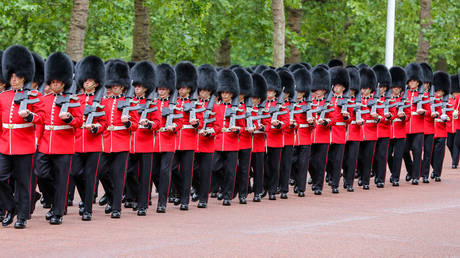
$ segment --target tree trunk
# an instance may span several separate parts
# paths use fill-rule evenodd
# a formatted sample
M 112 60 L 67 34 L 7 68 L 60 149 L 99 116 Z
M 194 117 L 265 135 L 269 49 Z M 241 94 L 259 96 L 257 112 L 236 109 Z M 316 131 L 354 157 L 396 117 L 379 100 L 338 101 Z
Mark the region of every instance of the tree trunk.
M 435 64 L 435 69 L 433 70 L 437 71 L 441 71 L 448 72 L 448 65 L 447 61 L 445 57 L 440 56 L 439 58 L 438 56 L 438 60 Z
M 215 65 L 221 67 L 226 67 L 230 65 L 231 63 L 230 51 L 231 49 L 231 44 L 229 40 L 229 36 L 227 34 L 224 39 L 220 41 L 220 45 L 215 51 Z
M 432 0 L 421 0 L 420 17 L 420 31 L 418 44 L 418 48 L 416 56 L 416 61 L 419 62 L 428 62 L 429 56 L 429 52 L 430 44 L 429 40 L 424 38 L 424 32 L 428 31 L 430 28 L 432 21 L 430 12 L 431 8 L 431 4 Z
M 287 21 L 287 25 L 290 31 L 297 34 L 298 35 L 300 35 L 301 30 L 302 14 L 302 9 L 288 8 L 287 9 L 288 16 Z M 285 58 L 286 63 L 299 63 L 301 60 L 301 54 L 299 50 L 295 45 L 290 43 L 288 38 L 286 42 L 290 52 L 288 56 L 286 56 L 286 60 Z
M 78 61 L 83 57 L 84 46 L 85 32 L 87 24 L 88 13 L 89 9 L 89 0 L 74 0 L 71 20 L 69 30 L 69 34 L 67 39 L 66 50 L 67 55 L 73 60 Z
M 285 55 L 285 24 L 284 7 L 283 0 L 272 0 L 273 22 L 274 22 L 273 45 L 273 66 L 280 67 L 284 65 Z
M 154 52 L 152 47 L 150 35 L 149 31 L 150 23 L 149 11 L 143 4 L 144 0 L 134 0 L 134 11 L 135 13 L 134 18 L 133 41 L 133 50 L 131 60 L 136 61 L 149 60 L 154 61 Z

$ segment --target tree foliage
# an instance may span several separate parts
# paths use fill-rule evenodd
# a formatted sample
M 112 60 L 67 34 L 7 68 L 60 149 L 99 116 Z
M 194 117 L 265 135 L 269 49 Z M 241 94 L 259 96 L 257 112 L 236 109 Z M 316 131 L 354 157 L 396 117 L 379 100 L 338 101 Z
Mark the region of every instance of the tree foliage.
M 251 1 L 235 0 L 145 0 L 145 4 L 150 10 L 150 35 L 157 63 L 166 62 L 174 64 L 182 60 L 189 60 L 197 64 L 206 63 L 214 63 L 214 53 L 220 42 L 228 34 L 231 45 L 231 62 L 247 66 L 263 63 L 271 66 L 273 53 L 273 26 L 271 0 L 255 0 Z M 286 30 L 286 37 L 301 51 L 302 59 L 313 65 L 326 62 L 333 57 L 343 58 L 347 64 L 369 63 L 368 64 L 384 63 L 386 19 L 386 1 L 364 0 L 285 0 L 285 6 L 303 9 L 302 27 L 300 35 Z M 12 44 L 22 44 L 45 57 L 55 51 L 64 51 L 72 9 L 72 0 L 11 0 L 0 2 L 0 26 L 1 32 L 0 49 L 4 49 Z M 132 39 L 134 15 L 134 0 L 107 1 L 99 0 L 91 0 L 84 50 L 84 55 L 97 55 L 104 59 L 117 58 L 129 60 L 132 52 Z M 460 62 L 460 45 L 458 41 L 460 33 L 460 2 L 453 0 L 433 0 L 431 13 L 433 21 L 431 28 L 424 34 L 430 41 L 430 63 L 434 64 L 441 59 L 445 60 L 451 73 L 457 72 Z M 415 60 L 419 33 L 419 22 L 420 0 L 415 0 L 396 1 L 395 54 L 395 65 L 404 65 Z

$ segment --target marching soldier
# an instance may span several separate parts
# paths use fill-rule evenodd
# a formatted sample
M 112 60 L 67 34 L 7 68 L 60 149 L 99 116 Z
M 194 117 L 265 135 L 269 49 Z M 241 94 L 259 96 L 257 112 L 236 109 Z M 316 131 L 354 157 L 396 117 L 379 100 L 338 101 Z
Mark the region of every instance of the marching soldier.
M 166 205 L 171 179 L 171 174 L 172 164 L 176 147 L 176 132 L 180 130 L 182 125 L 182 119 L 171 119 L 180 112 L 175 107 L 177 93 L 176 90 L 176 74 L 173 68 L 168 64 L 159 64 L 156 68 L 156 73 L 158 78 L 157 83 L 157 93 L 158 91 L 157 107 L 158 111 L 162 114 L 160 123 L 160 127 L 156 134 L 153 159 L 153 164 L 154 164 L 152 176 L 158 191 L 158 200 L 156 212 L 159 213 L 166 213 Z
M 447 123 L 447 127 L 448 135 L 446 144 L 450 150 L 452 162 L 452 168 L 455 169 L 457 168 L 459 156 L 459 151 L 458 147 L 455 143 L 456 131 L 456 122 L 458 119 L 453 118 L 453 112 L 449 112 L 450 119 Z M 456 74 L 450 75 L 451 85 L 451 93 L 449 99 L 449 106 L 455 110 L 456 106 L 455 105 L 457 96 L 459 96 L 460 94 L 459 76 Z
M 42 101 L 37 101 L 39 95 L 37 91 L 32 91 L 26 87 L 30 85 L 34 77 L 35 67 L 33 57 L 27 48 L 18 45 L 14 45 L 6 49 L 2 57 L 2 77 L 10 84 L 12 89 L 4 92 L 0 96 L 0 104 L 2 128 L 0 138 L 0 165 L 2 169 L 0 171 L 0 210 L 8 212 L 2 220 L 2 226 L 9 226 L 13 221 L 17 214 L 17 220 L 14 227 L 20 229 L 25 228 L 29 214 L 30 207 L 32 167 L 34 154 L 36 149 L 36 145 L 34 124 L 39 124 L 43 122 L 44 112 Z M 14 180 L 14 191 L 8 181 Z
M 71 59 L 66 55 L 60 52 L 55 52 L 48 57 L 45 64 L 45 80 L 53 93 L 44 96 L 39 99 L 44 103 L 45 118 L 44 116 L 44 130 L 39 142 L 38 152 L 36 158 L 38 177 L 53 178 L 54 198 L 51 210 L 47 213 L 45 218 L 52 224 L 56 225 L 61 224 L 67 202 L 66 197 L 67 197 L 68 181 L 72 156 L 75 152 L 75 142 L 68 139 L 74 139 L 76 128 L 82 127 L 82 115 L 79 102 L 72 89 L 73 65 Z
M 78 95 L 80 105 L 80 109 L 83 114 L 83 124 L 81 128 L 76 129 L 76 152 L 72 158 L 72 162 L 71 175 L 74 176 L 76 182 L 79 181 L 84 184 L 83 194 L 81 198 L 83 202 L 83 207 L 81 215 L 83 221 L 90 221 L 92 217 L 92 207 L 98 174 L 101 162 L 101 155 L 103 148 L 103 141 L 102 134 L 106 127 L 106 120 L 103 112 L 98 117 L 96 112 L 102 112 L 103 107 L 99 105 L 103 96 L 103 86 L 105 78 L 105 68 L 103 62 L 99 57 L 93 56 L 87 56 L 79 63 L 76 75 L 76 82 L 78 87 L 84 90 L 84 93 Z
M 311 131 L 314 124 L 307 123 L 307 114 L 308 110 L 307 105 L 311 105 L 311 94 L 310 90 L 311 84 L 311 76 L 309 71 L 304 68 L 300 68 L 293 71 L 295 79 L 295 89 L 297 93 L 297 96 L 293 111 L 294 113 L 295 127 L 296 130 L 295 135 L 294 150 L 292 163 L 293 175 L 295 182 L 294 192 L 298 194 L 299 197 L 305 197 L 308 164 L 309 164 L 311 141 Z M 303 110 L 299 113 L 295 113 L 298 110 Z M 309 103 L 306 102 L 310 99 Z
M 202 128 L 202 113 L 195 112 L 197 100 L 190 100 L 197 87 L 197 73 L 196 69 L 192 63 L 185 61 L 176 65 L 175 69 L 176 73 L 176 88 L 178 92 L 177 108 L 183 112 L 182 127 L 177 131 L 176 146 L 176 150 L 173 163 L 172 172 L 172 181 L 177 192 L 174 204 L 180 206 L 180 210 L 188 210 L 190 198 L 190 192 L 193 170 L 193 165 L 194 153 L 197 147 L 198 137 L 197 130 Z M 187 110 L 187 105 L 191 106 L 190 110 Z M 196 117 L 191 117 L 194 112 Z
M 424 129 L 423 152 L 423 156 L 420 175 L 423 179 L 423 183 L 429 183 L 429 173 L 433 150 L 435 134 L 435 119 L 437 119 L 439 115 L 438 113 L 432 113 L 431 100 L 435 98 L 434 94 L 431 93 L 434 92 L 432 82 L 433 78 L 433 74 L 432 69 L 427 63 L 420 63 L 422 70 L 423 77 L 424 97 L 430 100 L 426 105 L 426 111 L 424 117 Z
M 420 176 L 421 167 L 421 163 L 424 133 L 424 116 L 426 112 L 426 104 L 422 105 L 418 103 L 424 100 L 423 95 L 423 87 L 422 83 L 423 77 L 423 73 L 419 64 L 415 63 L 411 63 L 406 66 L 407 81 L 406 82 L 409 88 L 409 93 L 407 98 L 411 105 L 411 117 L 406 126 L 407 131 L 405 152 L 403 156 L 407 172 L 406 181 L 412 180 L 412 185 L 418 185 L 418 180 Z M 412 150 L 412 158 L 410 153 Z
M 390 68 L 391 79 L 392 79 L 390 87 L 392 94 L 389 104 L 397 106 L 390 108 L 390 112 L 394 117 L 391 124 L 390 136 L 391 138 L 388 151 L 388 164 L 391 174 L 390 181 L 394 187 L 399 186 L 400 175 L 403 156 L 406 142 L 407 128 L 411 115 L 411 108 L 410 101 L 407 99 L 408 91 L 405 86 L 407 79 L 405 70 L 398 66 Z M 409 107 L 403 107 L 408 103 Z
M 249 173 L 251 158 L 252 141 L 254 128 L 249 128 L 246 120 L 242 120 L 243 127 L 239 139 L 238 163 L 236 177 L 235 196 L 238 192 L 239 200 L 239 204 L 246 204 L 247 202 L 246 198 L 248 193 Z M 251 74 L 241 67 L 238 67 L 232 70 L 237 75 L 239 82 L 239 87 L 240 91 L 239 98 L 239 112 L 246 114 L 248 108 L 245 104 L 251 96 L 253 89 L 253 82 Z
M 441 177 L 444 158 L 446 143 L 447 133 L 446 122 L 450 120 L 449 116 L 446 111 L 447 105 L 443 107 L 442 104 L 444 100 L 448 99 L 443 97 L 446 96 L 447 97 L 450 92 L 451 84 L 449 74 L 441 71 L 436 71 L 433 76 L 433 85 L 437 99 L 435 103 L 442 106 L 435 108 L 438 116 L 435 120 L 435 131 L 433 152 L 437 154 L 432 156 L 431 163 L 433 170 L 432 174 L 436 182 L 441 182 Z
M 254 195 L 253 200 L 255 202 L 261 202 L 261 195 L 263 191 L 264 167 L 264 157 L 266 149 L 265 131 L 270 125 L 269 120 L 265 119 L 252 120 L 255 129 L 253 135 L 251 159 L 251 166 L 254 173 L 253 186 Z M 257 116 L 263 113 L 263 109 L 265 108 L 265 103 L 267 96 L 267 83 L 264 77 L 258 73 L 252 74 L 253 84 L 252 102 L 253 102 L 252 116 Z
M 217 86 L 217 72 L 214 67 L 208 64 L 200 66 L 197 70 L 198 74 L 198 91 L 200 106 L 206 108 L 206 110 L 203 116 L 203 127 L 199 131 L 197 151 L 195 154 L 194 175 L 195 188 L 197 196 L 199 202 L 197 206 L 199 208 L 206 208 L 211 186 L 211 178 L 213 162 L 213 155 L 215 147 L 214 142 L 216 135 L 221 132 L 222 128 L 223 117 L 221 113 L 217 112 L 215 105 L 216 99 L 215 93 Z
M 331 143 L 329 147 L 326 170 L 329 177 L 329 183 L 332 189 L 332 193 L 339 194 L 339 186 L 340 176 L 343 160 L 344 149 L 345 149 L 347 125 L 350 121 L 350 113 L 345 102 L 348 102 L 348 96 L 344 93 L 347 92 L 349 87 L 349 78 L 348 71 L 341 66 L 337 66 L 330 68 L 330 72 L 333 95 L 331 102 L 331 106 L 334 110 L 330 114 L 335 122 L 331 127 Z
M 134 90 L 130 84 L 129 68 L 125 61 L 117 59 L 108 62 L 105 67 L 106 75 L 105 87 L 111 88 L 112 95 L 104 99 L 101 104 L 104 106 L 105 117 L 107 125 L 107 129 L 103 131 L 104 147 L 103 162 L 102 168 L 106 173 L 108 172 L 113 185 L 113 189 L 111 193 L 105 193 L 109 195 L 109 200 L 111 200 L 105 210 L 106 214 L 111 213 L 111 218 L 117 219 L 121 217 L 121 205 L 125 180 L 126 176 L 128 156 L 130 149 L 131 133 L 137 129 L 139 117 L 135 104 L 131 99 L 134 94 Z
M 384 65 L 378 64 L 372 68 L 376 75 L 377 81 L 378 86 L 376 90 L 379 91 L 380 97 L 379 99 L 375 98 L 377 108 L 377 112 L 381 115 L 382 119 L 377 126 L 377 136 L 378 138 L 376 143 L 372 169 L 374 173 L 375 177 L 375 183 L 379 189 L 384 187 L 386 175 L 386 170 L 388 153 L 388 149 L 390 140 L 390 130 L 391 122 L 394 118 L 390 112 L 385 113 L 384 109 L 378 107 L 379 106 L 385 106 L 386 104 L 387 91 L 388 91 L 391 84 L 391 75 L 388 69 Z
M 219 98 L 219 102 L 216 106 L 216 112 L 223 117 L 222 132 L 217 135 L 215 142 L 215 151 L 213 161 L 213 177 L 218 177 L 216 181 L 221 188 L 223 201 L 223 206 L 230 206 L 234 188 L 235 177 L 237 166 L 237 157 L 239 148 L 238 141 L 239 135 L 244 125 L 241 119 L 236 119 L 239 94 L 239 88 L 237 75 L 231 70 L 224 68 L 218 72 L 218 81 L 217 94 Z
M 307 122 L 310 124 L 316 122 L 312 132 L 312 140 L 310 162 L 309 170 L 312 178 L 312 189 L 315 195 L 321 195 L 323 187 L 329 147 L 331 140 L 330 133 L 331 135 L 331 127 L 335 122 L 334 118 L 328 113 L 321 111 L 322 107 L 326 111 L 329 105 L 326 100 L 326 94 L 329 94 L 331 82 L 329 72 L 323 67 L 318 65 L 311 70 L 312 80 L 312 91 L 314 94 L 314 98 L 312 101 L 312 110 L 320 111 L 314 113 L 312 118 L 307 118 Z
M 350 117 L 350 123 L 347 130 L 346 137 L 346 141 L 343 160 L 344 160 L 342 165 L 343 169 L 343 187 L 349 192 L 353 192 L 354 190 L 353 186 L 357 164 L 358 159 L 359 147 L 360 143 L 362 140 L 362 134 L 361 125 L 357 124 L 356 117 L 356 113 L 351 108 Z M 360 78 L 359 71 L 355 66 L 350 66 L 346 68 L 348 72 L 350 80 L 349 82 L 350 92 L 350 98 L 348 102 L 350 106 L 355 105 L 357 100 L 361 98 L 360 95 Z

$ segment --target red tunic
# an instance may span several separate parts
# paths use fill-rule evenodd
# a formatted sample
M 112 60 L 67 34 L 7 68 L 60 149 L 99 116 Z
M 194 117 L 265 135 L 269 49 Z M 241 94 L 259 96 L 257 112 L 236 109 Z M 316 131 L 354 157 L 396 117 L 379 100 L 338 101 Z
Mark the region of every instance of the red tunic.
M 75 136 L 76 128 L 80 128 L 82 125 L 82 113 L 80 107 L 70 108 L 67 110 L 71 114 L 73 118 L 69 124 L 59 118 L 60 109 L 62 108 L 55 104 L 57 95 L 53 94 L 49 94 L 39 98 L 44 104 L 45 117 L 44 115 L 44 129 L 42 137 L 40 138 L 38 151 L 45 154 L 75 154 Z M 71 103 L 78 103 L 78 100 L 71 100 Z
M 290 146 L 294 145 L 295 137 L 295 133 L 296 129 L 295 128 L 291 128 L 289 122 L 284 130 L 284 146 Z M 287 101 L 283 104 L 283 107 L 287 110 L 289 109 L 290 103 L 291 102 Z M 288 112 L 288 117 L 290 117 L 289 110 Z
M 271 126 L 270 124 L 270 120 L 266 119 L 258 121 L 257 120 L 253 120 L 253 124 L 256 129 L 253 136 L 252 148 L 252 152 L 256 152 L 258 153 L 267 151 L 266 150 L 266 138 L 265 129 Z M 259 109 L 258 107 L 254 107 L 251 115 L 253 116 L 257 116 L 258 114 Z M 264 130 L 261 129 L 263 128 Z
M 214 140 L 215 142 L 216 135 L 220 134 L 222 130 L 223 118 L 223 114 L 219 112 L 218 113 L 216 107 L 214 104 L 212 112 L 215 114 L 209 116 L 210 119 L 214 118 L 216 119 L 215 121 L 208 124 L 207 125 L 207 129 L 212 129 L 212 132 L 210 136 L 204 136 L 198 135 L 198 141 L 197 152 L 206 153 L 213 153 L 215 150 L 215 145 Z M 207 107 L 209 103 L 209 101 L 205 101 L 197 105 L 197 108 L 203 107 Z
M 456 132 L 455 123 L 453 117 L 453 111 L 449 111 L 445 113 L 448 115 L 449 119 L 449 120 L 446 124 L 448 134 L 449 133 L 454 133 Z M 447 102 L 451 105 L 448 105 L 448 108 L 455 108 L 455 102 L 456 98 L 452 97 L 450 99 L 449 97 L 449 102 Z
M 305 112 L 301 112 L 303 113 L 294 114 L 294 118 L 296 122 L 296 127 L 295 144 L 296 146 L 305 145 L 311 145 L 311 134 L 312 126 L 311 126 L 306 122 L 307 117 Z M 302 101 L 294 106 L 294 110 L 299 110 L 302 106 L 307 104 L 305 100 Z
M 241 132 L 239 140 L 239 148 L 240 150 L 247 149 L 251 149 L 252 147 L 252 139 L 253 135 L 247 131 L 246 130 L 247 124 L 245 119 L 241 121 L 244 125 Z M 243 101 L 240 105 L 238 109 L 239 113 L 244 114 L 246 111 L 245 103 Z
M 363 137 L 363 130 L 361 129 L 361 125 L 356 124 L 356 114 L 355 112 L 352 108 L 349 112 L 350 112 L 350 121 L 351 121 L 348 127 L 346 138 L 346 141 L 362 141 Z M 355 103 L 355 98 L 354 96 L 350 98 L 349 104 L 352 105 Z
M 347 124 L 351 123 L 351 119 L 345 120 L 342 114 L 341 109 L 342 111 L 341 106 L 337 105 L 339 100 L 340 101 L 344 99 L 340 97 L 333 96 L 331 100 L 332 107 L 335 111 L 329 112 L 331 118 L 332 116 L 334 123 L 331 127 L 332 133 L 331 143 L 340 144 L 345 144 L 346 142 Z
M 377 126 L 377 130 L 378 132 L 377 134 L 378 138 L 389 138 L 391 134 L 391 124 L 392 120 L 396 117 L 391 113 L 390 109 L 389 111 L 391 115 L 391 117 L 390 118 L 386 118 L 384 113 L 384 109 L 380 108 L 378 110 L 377 108 L 377 113 L 382 117 L 380 121 Z M 380 99 L 380 100 L 383 104 L 385 101 L 385 96 L 382 96 Z M 380 102 L 378 105 L 382 105 Z
M 395 117 L 392 121 L 390 133 L 390 138 L 393 139 L 401 139 L 406 138 L 407 133 L 406 127 L 411 116 L 411 108 L 407 108 L 403 110 L 406 115 L 406 118 L 402 120 L 397 115 L 399 108 L 397 107 L 392 107 L 394 108 L 390 108 L 390 113 Z M 389 103 L 391 104 L 401 102 L 401 96 L 400 96 L 396 98 L 392 97 Z
M 172 132 L 164 130 L 166 123 L 167 117 L 161 116 L 160 128 L 157 132 L 155 142 L 154 152 L 175 152 L 176 148 L 176 132 L 180 130 L 182 126 L 182 119 L 176 119 L 172 122 L 176 124 L 176 130 Z M 157 102 L 157 106 L 160 113 L 164 107 L 169 107 L 169 99 L 158 99 Z M 173 112 L 177 114 L 182 113 L 177 110 Z
M 454 111 L 460 112 L 460 94 L 456 96 L 456 98 L 454 106 Z M 455 128 L 456 130 L 460 130 L 460 118 L 459 120 L 457 116 L 457 119 L 454 119 L 455 123 Z
M 411 109 L 411 118 L 408 122 L 406 126 L 406 130 L 407 134 L 424 133 L 424 115 L 420 115 L 416 112 L 417 110 L 417 104 L 413 102 L 413 98 L 418 96 L 420 92 L 416 91 L 411 91 L 410 89 L 408 93 L 407 100 L 412 104 Z M 425 115 L 426 117 L 428 111 L 426 104 L 422 106 L 425 111 L 426 111 Z
M 176 140 L 176 150 L 197 150 L 198 137 L 197 130 L 203 126 L 203 112 L 197 113 L 196 117 L 199 121 L 199 125 L 197 128 L 193 127 L 190 123 L 190 112 L 183 112 L 183 107 L 185 103 L 191 103 L 190 99 L 186 98 L 187 99 L 178 98 L 176 107 L 182 111 L 183 115 L 182 122 L 182 126 L 180 130 L 178 130 Z
M 364 124 L 360 127 L 363 132 L 363 141 L 373 141 L 377 140 L 377 121 L 372 117 L 370 113 L 365 113 L 367 114 L 362 114 L 362 119 L 364 120 Z M 361 103 L 366 106 L 362 106 L 361 110 L 371 110 L 371 108 L 367 106 L 369 102 L 373 100 L 373 96 L 368 96 L 370 97 L 362 97 L 362 101 Z
M 18 115 L 19 108 L 19 104 L 15 104 L 13 100 L 15 93 L 12 89 L 1 93 L 0 96 L 0 106 L 1 116 L 0 116 L 2 127 L 1 126 L 0 147 L 0 153 L 8 155 L 16 155 L 33 154 L 36 150 L 36 134 L 35 125 L 40 128 L 40 123 L 42 123 L 45 115 L 43 110 L 44 105 L 42 101 L 28 105 L 28 109 L 34 114 L 32 122 L 26 122 L 23 118 Z M 36 94 L 36 96 L 30 96 L 29 99 L 38 98 L 41 94 L 36 91 L 32 91 L 32 94 Z
M 229 130 L 230 117 L 225 117 L 225 110 L 231 108 L 231 104 L 217 103 L 215 105 L 216 114 L 219 113 L 219 116 L 223 116 L 223 121 L 222 126 L 221 133 L 217 134 L 215 141 L 215 151 L 239 151 L 239 133 L 235 133 L 230 131 Z M 243 130 L 244 124 L 244 119 L 239 119 L 235 121 L 235 126 L 241 127 Z M 237 112 L 237 116 L 241 114 L 241 112 Z
M 98 123 L 101 125 L 96 133 L 91 132 L 91 130 L 85 129 L 81 127 L 76 129 L 76 152 L 82 153 L 87 152 L 103 152 L 103 131 L 107 128 L 106 119 L 105 115 L 100 117 L 95 117 L 93 120 L 93 125 Z M 85 105 L 91 106 L 93 103 L 94 95 L 79 94 L 78 96 L 80 104 L 80 109 L 83 114 L 85 109 Z M 83 125 L 87 118 L 87 117 L 83 115 L 83 119 Z M 97 109 L 98 112 L 104 109 Z
M 447 122 L 442 121 L 441 118 L 442 110 L 441 106 L 439 106 L 435 108 L 435 110 L 439 115 L 438 117 L 434 119 L 435 134 L 434 137 L 437 138 L 446 138 L 447 136 Z M 436 99 L 434 103 L 437 104 L 442 102 L 442 99 Z
M 161 115 L 160 111 L 157 110 L 148 114 L 146 118 L 151 122 L 151 128 L 145 127 L 139 124 L 137 130 L 132 133 L 132 138 L 130 152 L 133 153 L 151 153 L 154 151 L 155 139 L 155 131 L 159 129 L 160 125 Z M 139 98 L 134 98 L 134 100 L 139 101 L 139 105 L 146 104 L 146 98 L 137 99 Z M 147 109 L 155 107 L 156 103 L 152 103 Z M 140 118 L 141 113 L 138 113 Z
M 104 152 L 108 153 L 117 152 L 130 151 L 131 132 L 135 131 L 138 127 L 138 123 L 139 117 L 137 110 L 133 110 L 129 112 L 130 120 L 130 125 L 128 129 L 121 121 L 122 110 L 118 110 L 117 106 L 120 101 L 124 101 L 126 100 L 124 96 L 120 96 L 118 97 L 112 97 L 104 98 L 101 105 L 104 105 L 104 109 L 107 123 L 107 129 L 103 132 L 104 144 Z M 130 104 L 133 106 L 136 104 Z
M 331 116 L 331 113 L 326 113 L 324 118 L 326 119 L 330 119 L 330 121 L 327 125 L 323 125 L 317 124 L 316 125 L 313 129 L 312 136 L 312 143 L 315 144 L 330 144 L 331 142 L 331 135 L 332 133 L 331 126 L 334 125 L 335 121 L 333 116 Z M 319 99 L 314 98 L 312 102 L 312 108 L 313 110 L 321 107 L 324 106 L 326 101 L 325 98 Z M 316 121 L 320 118 L 321 113 L 314 113 L 313 116 Z
M 426 105 L 426 111 L 424 117 L 424 134 L 426 135 L 435 134 L 435 117 L 434 119 L 431 115 L 431 105 L 432 104 L 428 103 Z M 424 95 L 425 97 L 423 98 L 429 98 L 429 93 L 427 92 L 426 91 Z M 440 116 L 440 113 L 439 114 Z
M 289 115 L 287 112 L 286 114 L 280 115 L 279 114 L 278 119 L 281 123 L 281 127 L 279 128 L 275 128 L 275 127 L 271 125 L 271 118 L 267 118 L 261 123 L 265 124 L 269 123 L 269 126 L 265 128 L 266 133 L 267 137 L 267 147 L 280 148 L 284 147 L 284 135 L 283 130 L 289 126 Z M 278 104 L 277 103 L 275 98 L 274 100 L 266 102 L 265 110 L 268 112 L 270 108 L 270 107 L 274 107 Z M 287 108 L 283 107 L 279 110 L 282 111 L 287 111 Z M 269 113 L 263 113 L 265 114 L 263 115 L 267 114 Z

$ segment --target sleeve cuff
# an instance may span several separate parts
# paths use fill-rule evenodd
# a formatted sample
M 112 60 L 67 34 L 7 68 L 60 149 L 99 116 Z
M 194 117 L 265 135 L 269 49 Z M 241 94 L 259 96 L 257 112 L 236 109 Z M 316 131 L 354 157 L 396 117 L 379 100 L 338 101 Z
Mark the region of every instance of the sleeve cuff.
M 71 123 L 73 121 L 73 117 L 70 113 L 70 117 L 68 119 L 62 120 L 66 123 Z

